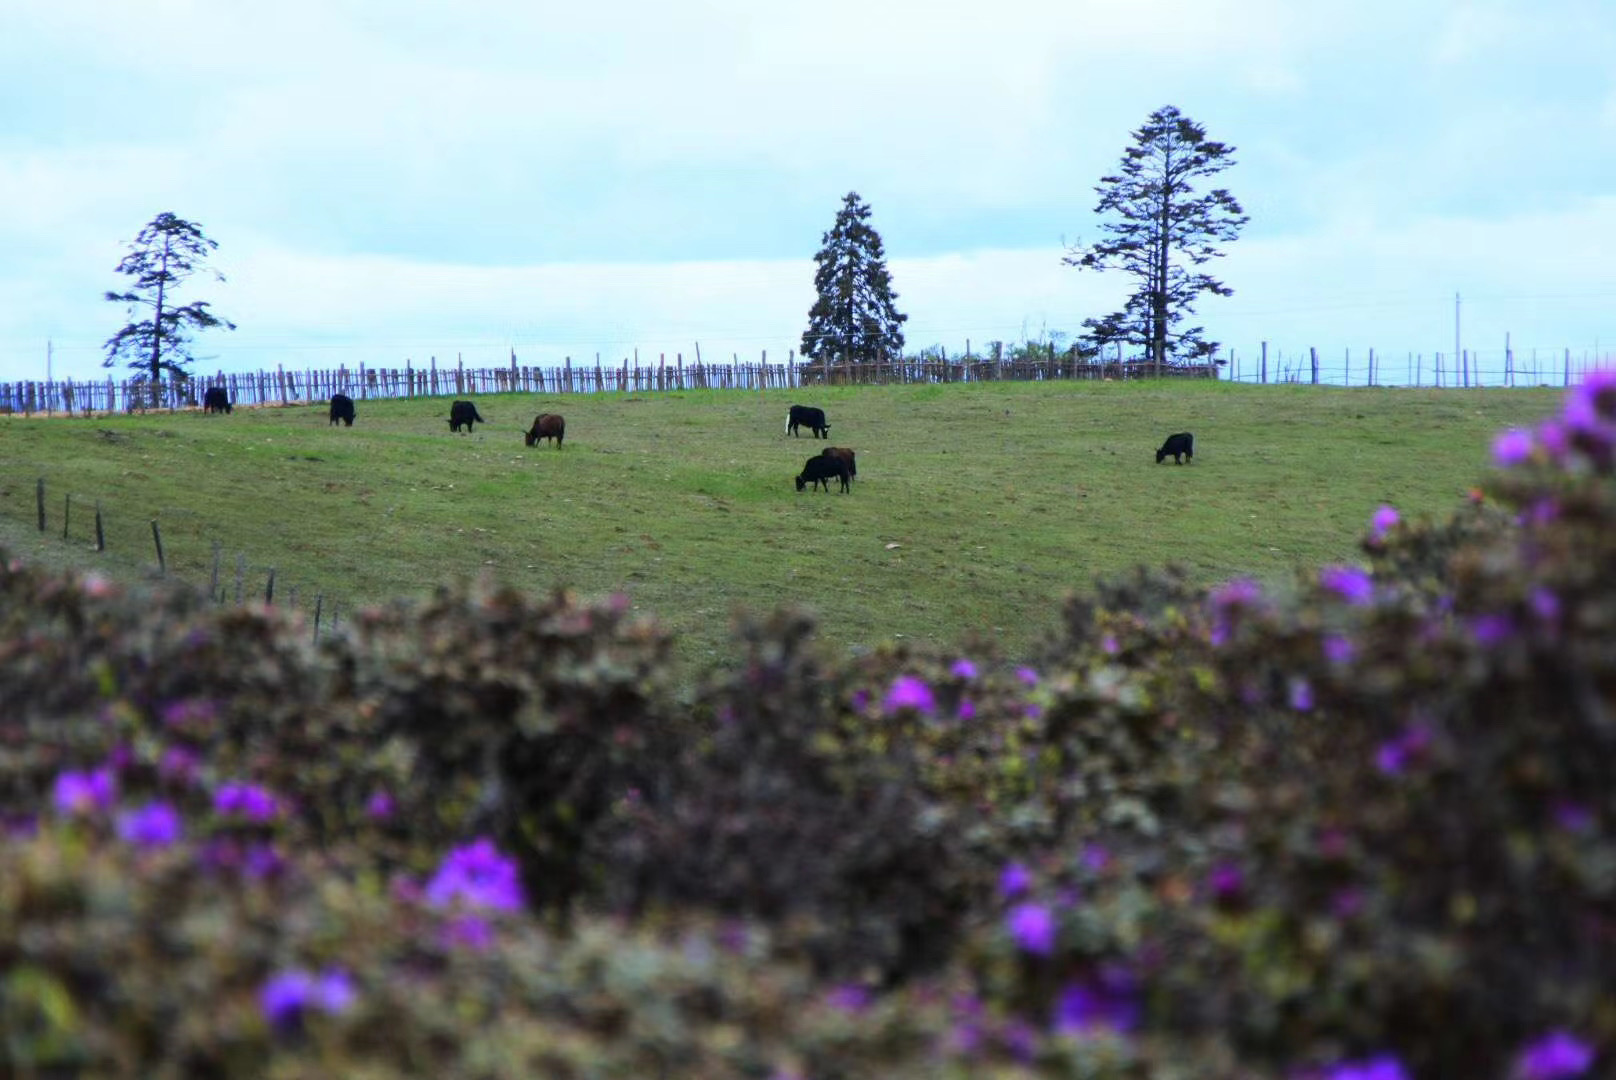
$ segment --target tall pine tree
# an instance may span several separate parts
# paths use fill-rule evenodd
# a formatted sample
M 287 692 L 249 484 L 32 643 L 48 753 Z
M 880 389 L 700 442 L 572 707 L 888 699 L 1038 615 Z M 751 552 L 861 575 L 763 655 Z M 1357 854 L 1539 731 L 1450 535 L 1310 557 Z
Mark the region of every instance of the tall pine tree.
M 128 358 L 128 367 L 148 381 L 153 405 L 159 401 L 159 385 L 165 371 L 183 379 L 191 361 L 188 331 L 217 328 L 236 329 L 232 323 L 213 314 L 204 300 L 180 306 L 173 295 L 179 285 L 197 271 L 218 245 L 204 234 L 200 226 L 164 211 L 143 227 L 115 271 L 133 279 L 129 292 L 106 292 L 105 300 L 127 304 L 129 322 L 105 343 L 106 355 L 102 366 L 111 367 L 121 358 Z M 140 309 L 149 309 L 150 318 L 135 318 Z M 223 275 L 214 272 L 215 279 L 223 281 Z
M 809 325 L 802 337 L 800 353 L 811 362 L 869 362 L 901 356 L 904 340 L 901 325 L 908 317 L 897 312 L 880 236 L 868 223 L 871 211 L 855 192 L 848 192 L 831 230 L 823 235 L 823 246 L 816 256 L 815 286 L 818 296 L 809 314 Z
M 1206 138 L 1204 129 L 1171 106 L 1156 110 L 1134 135 L 1134 145 L 1126 149 L 1118 175 L 1102 177 L 1096 213 L 1115 215 L 1099 227 L 1109 238 L 1092 246 L 1071 248 L 1062 262 L 1079 268 L 1120 269 L 1138 279 L 1138 286 L 1121 311 L 1085 322 L 1085 345 L 1094 350 L 1117 342 L 1141 347 L 1158 371 L 1170 362 L 1206 359 L 1216 352 L 1217 343 L 1203 340 L 1204 327 L 1179 328 L 1203 291 L 1226 297 L 1233 291 L 1211 275 L 1194 269 L 1223 254 L 1215 245 L 1234 240 L 1248 219 L 1237 200 L 1222 187 L 1198 196 L 1193 185 L 1233 165 L 1233 147 Z

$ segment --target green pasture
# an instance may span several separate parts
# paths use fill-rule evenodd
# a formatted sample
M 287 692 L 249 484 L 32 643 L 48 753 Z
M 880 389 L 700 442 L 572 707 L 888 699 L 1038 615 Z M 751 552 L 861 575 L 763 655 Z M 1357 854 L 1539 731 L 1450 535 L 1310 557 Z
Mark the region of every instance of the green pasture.
M 679 634 L 682 660 L 703 664 L 719 656 L 732 610 L 799 602 L 819 612 L 825 637 L 848 649 L 899 636 L 956 642 L 972 631 L 996 638 L 1012 656 L 1055 626 L 1061 596 L 1133 565 L 1179 563 L 1208 583 L 1241 573 L 1275 581 L 1330 561 L 1354 561 L 1368 517 L 1383 502 L 1414 518 L 1445 515 L 1485 473 L 1490 439 L 1502 427 L 1533 422 L 1558 407 L 1561 391 L 1251 386 L 1180 383 L 1025 383 L 580 395 L 487 394 L 474 398 L 488 422 L 468 437 L 448 431 L 448 398 L 360 402 L 354 428 L 328 427 L 324 405 L 66 418 L 0 417 L 0 542 L 27 558 L 135 579 L 157 568 L 150 521 L 159 521 L 169 575 L 207 586 L 217 541 L 223 554 L 222 584 L 233 595 L 238 555 L 247 561 L 246 594 L 262 596 L 268 568 L 275 567 L 277 599 L 308 607 L 319 592 L 343 609 L 424 593 L 442 581 L 481 575 L 531 591 L 563 585 L 589 596 L 620 590 Z M 860 472 L 850 495 L 795 492 L 792 477 L 826 444 L 855 448 Z M 822 405 L 832 423 L 830 443 L 784 435 L 788 404 Z M 566 448 L 524 447 L 522 432 L 541 410 L 566 415 Z M 1154 450 L 1167 433 L 1194 432 L 1194 465 L 1154 464 Z M 36 531 L 36 480 L 46 480 L 48 530 Z M 94 552 L 93 503 L 102 506 L 108 551 Z M 63 540 L 64 497 L 73 508 Z

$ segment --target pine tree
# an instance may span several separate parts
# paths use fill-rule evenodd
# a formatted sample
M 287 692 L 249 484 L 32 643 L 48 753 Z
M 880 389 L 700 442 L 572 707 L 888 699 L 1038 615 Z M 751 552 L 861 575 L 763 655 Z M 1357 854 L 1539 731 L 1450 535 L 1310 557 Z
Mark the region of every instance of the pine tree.
M 106 292 L 105 300 L 127 304 L 129 322 L 105 343 L 104 367 L 113 367 L 120 358 L 128 358 L 128 367 L 148 381 L 153 405 L 159 401 L 159 387 L 164 371 L 183 379 L 191 360 L 188 330 L 222 327 L 233 330 L 235 325 L 211 313 L 205 301 L 176 306 L 172 292 L 198 269 L 218 246 L 199 226 L 165 211 L 144 226 L 115 270 L 134 279 L 132 288 L 124 293 Z M 150 318 L 136 320 L 137 308 L 150 308 Z M 215 279 L 224 281 L 223 275 L 214 272 Z
M 1178 328 L 1202 292 L 1228 297 L 1233 291 L 1208 273 L 1190 270 L 1224 254 L 1214 245 L 1233 240 L 1249 219 L 1230 192 L 1220 188 L 1197 196 L 1193 182 L 1212 176 L 1234 164 L 1232 146 L 1206 139 L 1204 129 L 1171 106 L 1156 110 L 1134 135 L 1134 145 L 1126 149 L 1118 175 L 1102 177 L 1096 213 L 1116 215 L 1100 227 L 1110 239 L 1092 246 L 1071 248 L 1062 262 L 1079 268 L 1120 269 L 1135 276 L 1140 283 L 1121 311 L 1086 321 L 1085 346 L 1094 350 L 1116 342 L 1141 346 L 1158 371 L 1169 362 L 1208 358 L 1215 353 L 1218 343 L 1203 341 L 1204 327 Z
M 905 339 L 900 325 L 909 317 L 897 312 L 880 236 L 868 223 L 871 211 L 855 192 L 848 192 L 831 230 L 823 235 L 823 246 L 815 258 L 818 268 L 815 275 L 817 299 L 809 313 L 809 325 L 802 338 L 800 353 L 809 360 L 821 362 L 870 362 L 901 355 Z

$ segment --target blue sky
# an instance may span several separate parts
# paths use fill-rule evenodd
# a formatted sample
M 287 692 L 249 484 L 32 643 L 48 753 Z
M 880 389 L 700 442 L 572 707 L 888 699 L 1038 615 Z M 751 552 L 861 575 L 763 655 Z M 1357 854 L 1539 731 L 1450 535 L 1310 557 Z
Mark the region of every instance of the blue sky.
M 1292 356 L 1316 345 L 1330 365 L 1374 347 L 1385 357 L 1453 350 L 1455 293 L 1461 294 L 1461 344 L 1496 365 L 1507 333 L 1519 354 L 1616 355 L 1616 8 L 1612 0 L 1372 0 L 1319 6 L 1286 0 L 996 0 L 995 4 L 858 0 L 583 4 L 469 2 L 0 0 L 0 380 L 43 378 L 48 340 L 56 376 L 101 377 L 101 344 L 123 324 L 123 308 L 100 298 L 125 283 L 112 271 L 136 231 L 162 210 L 199 222 L 220 245 L 213 262 L 227 282 L 196 280 L 184 298 L 208 300 L 240 329 L 198 339 L 199 371 L 443 361 L 544 363 L 661 352 L 780 359 L 798 343 L 812 299 L 813 256 L 846 191 L 861 193 L 884 240 L 911 348 L 1034 338 L 1115 309 L 1132 282 L 1061 266 L 1063 245 L 1096 238 L 1095 189 L 1152 110 L 1171 103 L 1238 152 L 1223 177 L 1252 220 L 1216 268 L 1235 296 L 1202 300 L 1197 319 L 1247 366 L 1263 342 Z

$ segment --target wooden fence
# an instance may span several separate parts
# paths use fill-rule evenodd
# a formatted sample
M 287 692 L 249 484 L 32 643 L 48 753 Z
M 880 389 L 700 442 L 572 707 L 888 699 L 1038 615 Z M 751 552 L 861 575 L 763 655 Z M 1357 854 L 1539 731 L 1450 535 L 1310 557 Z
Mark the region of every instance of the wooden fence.
M 159 383 L 155 402 L 144 380 L 66 381 L 0 383 L 0 412 L 30 414 L 44 412 L 95 413 L 196 407 L 206 388 L 223 387 L 234 405 L 321 403 L 338 391 L 360 400 L 524 392 L 550 394 L 667 391 L 703 389 L 793 389 L 807 385 L 829 385 L 1146 378 L 1158 373 L 1144 361 L 1083 361 L 1069 354 L 1018 360 L 924 358 L 860 363 L 768 363 L 766 352 L 758 363 L 685 363 L 682 354 L 650 364 L 624 362 L 615 366 L 566 363 L 553 367 L 519 366 L 468 369 L 463 363 L 441 367 L 434 360 L 424 367 L 312 369 L 225 373 Z M 1162 376 L 1217 378 L 1215 364 L 1164 367 Z

